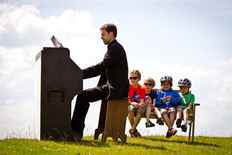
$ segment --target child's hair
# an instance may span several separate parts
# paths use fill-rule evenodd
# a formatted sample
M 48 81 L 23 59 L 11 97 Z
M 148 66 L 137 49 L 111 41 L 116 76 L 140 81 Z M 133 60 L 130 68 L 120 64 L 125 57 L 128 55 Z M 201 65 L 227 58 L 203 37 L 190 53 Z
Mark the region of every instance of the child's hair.
M 141 73 L 137 70 L 133 70 L 128 74 L 137 74 L 138 78 L 141 79 Z
M 149 77 L 148 77 L 144 79 L 144 82 L 147 81 L 153 85 L 154 88 L 155 84 L 155 80 L 153 78 Z

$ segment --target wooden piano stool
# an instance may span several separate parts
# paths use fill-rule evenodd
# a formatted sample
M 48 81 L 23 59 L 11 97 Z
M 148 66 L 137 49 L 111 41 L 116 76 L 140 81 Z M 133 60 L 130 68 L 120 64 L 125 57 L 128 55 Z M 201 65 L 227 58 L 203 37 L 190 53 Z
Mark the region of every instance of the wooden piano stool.
M 107 138 L 108 137 L 112 137 L 113 140 L 117 141 L 119 137 L 121 139 L 122 143 L 126 143 L 127 137 L 127 136 L 125 133 L 126 119 L 127 115 L 128 103 L 128 99 L 126 96 L 125 98 L 113 100 L 102 100 L 101 105 L 101 107 L 99 119 L 98 127 L 95 131 L 94 138 L 96 141 L 101 133 L 102 133 L 102 137 L 101 142 L 105 142 Z

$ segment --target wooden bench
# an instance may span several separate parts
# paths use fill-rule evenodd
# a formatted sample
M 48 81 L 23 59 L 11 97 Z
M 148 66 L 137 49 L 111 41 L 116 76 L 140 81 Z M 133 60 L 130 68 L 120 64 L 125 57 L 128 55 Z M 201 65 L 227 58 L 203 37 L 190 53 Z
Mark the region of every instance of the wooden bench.
M 195 123 L 196 107 L 201 105 L 198 103 L 193 103 L 192 111 L 193 112 L 189 114 L 189 120 L 188 118 L 189 122 L 189 131 L 188 140 L 190 141 L 192 135 L 192 142 L 194 142 L 194 137 L 195 127 Z M 152 112 L 150 118 L 153 119 L 158 119 L 156 115 L 155 116 L 154 112 Z M 158 91 L 158 89 L 154 89 L 152 90 Z M 180 92 L 179 90 L 175 90 L 175 91 Z M 143 118 L 146 118 L 144 115 Z M 182 118 L 183 120 L 183 115 Z
M 105 142 L 107 138 L 108 137 L 112 137 L 115 141 L 119 138 L 121 139 L 122 143 L 126 143 L 127 137 L 125 133 L 125 129 L 127 113 L 128 102 L 128 98 L 122 98 L 124 99 L 112 100 L 102 100 L 101 105 L 100 113 L 99 118 L 98 127 L 95 131 L 94 138 L 96 141 L 101 133 L 102 137 L 101 142 Z M 188 138 L 189 142 L 192 134 L 192 142 L 194 142 L 195 119 L 196 111 L 196 106 L 200 106 L 200 104 L 198 103 L 194 103 L 192 109 L 192 114 L 189 115 L 189 122 L 190 120 L 189 127 L 189 134 Z M 152 119 L 157 119 L 156 115 L 153 112 L 150 117 Z M 157 89 L 153 89 L 156 90 L 157 92 Z

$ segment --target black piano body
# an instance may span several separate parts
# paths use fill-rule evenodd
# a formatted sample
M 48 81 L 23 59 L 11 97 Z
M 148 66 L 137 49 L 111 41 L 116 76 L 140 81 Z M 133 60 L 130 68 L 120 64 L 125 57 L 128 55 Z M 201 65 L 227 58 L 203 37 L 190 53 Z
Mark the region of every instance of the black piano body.
M 44 48 L 41 52 L 37 54 L 36 59 L 36 91 L 35 98 L 36 102 L 35 107 L 35 138 L 41 140 L 41 139 L 54 140 L 62 140 L 75 141 L 77 137 L 71 127 L 71 103 L 75 95 L 82 93 L 83 89 L 83 73 L 81 69 L 74 63 L 70 57 L 70 53 L 69 49 L 65 48 Z

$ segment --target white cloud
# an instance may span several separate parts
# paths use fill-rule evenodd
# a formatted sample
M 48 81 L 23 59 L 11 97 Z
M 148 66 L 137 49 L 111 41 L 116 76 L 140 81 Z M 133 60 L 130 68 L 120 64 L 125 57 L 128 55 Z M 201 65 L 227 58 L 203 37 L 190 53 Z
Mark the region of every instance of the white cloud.
M 96 29 L 92 27 L 92 15 L 86 11 L 81 11 L 67 10 L 57 17 L 53 16 L 46 19 L 41 18 L 38 10 L 33 5 L 23 5 L 19 7 L 12 5 L 2 4 L 0 3 L 1 12 L 0 17 L 1 22 L 0 26 L 0 85 L 1 89 L 0 94 L 1 99 L 0 102 L 0 125 L 1 123 L 0 133 L 7 131 L 13 131 L 22 128 L 27 129 L 29 126 L 33 131 L 34 125 L 34 101 L 35 79 L 35 57 L 37 53 L 41 51 L 43 47 L 53 46 L 49 38 L 53 35 L 58 36 L 64 45 L 70 49 L 71 55 L 81 68 L 91 64 L 96 63 L 103 57 L 102 52 L 102 47 L 99 46 L 91 35 L 96 34 Z M 4 138 L 5 134 L 0 134 L 0 138 Z M 90 36 L 86 38 L 81 35 Z
M 54 34 L 63 38 L 64 39 L 72 37 L 77 37 L 83 35 L 90 35 L 96 31 L 92 27 L 92 16 L 88 11 L 68 10 L 64 11 L 59 17 L 53 16 L 48 17 L 48 19 L 44 19 L 39 16 L 40 14 L 38 10 L 32 5 L 22 5 L 21 7 L 17 7 L 12 5 L 1 4 L 0 2 L 0 7 L 3 7 L 2 12 L 3 12 L 0 16 L 1 23 L 0 24 L 0 36 L 1 34 L 0 42 L 1 42 L 0 46 L 5 46 L 9 47 L 16 46 L 26 46 L 32 44 L 44 44 L 43 40 L 45 40 L 50 37 Z
M 44 40 L 46 36 L 42 20 L 39 16 L 39 12 L 38 11 L 34 6 L 30 5 L 23 5 L 20 7 L 16 7 L 11 5 L 1 4 L 0 2 L 0 6 L 5 8 L 3 13 L 0 16 L 0 20 L 5 22 L 0 22 L 0 33 L 1 37 L 0 39 L 1 43 L 0 46 L 12 47 L 13 46 L 17 47 L 18 46 L 26 46 L 35 43 L 41 43 L 41 40 Z

